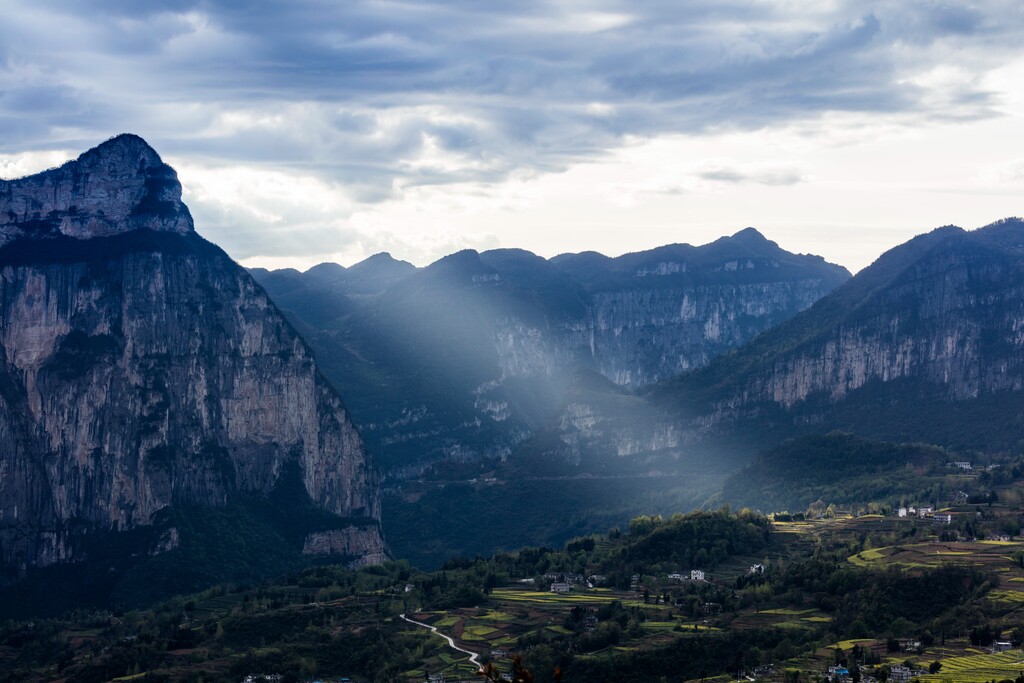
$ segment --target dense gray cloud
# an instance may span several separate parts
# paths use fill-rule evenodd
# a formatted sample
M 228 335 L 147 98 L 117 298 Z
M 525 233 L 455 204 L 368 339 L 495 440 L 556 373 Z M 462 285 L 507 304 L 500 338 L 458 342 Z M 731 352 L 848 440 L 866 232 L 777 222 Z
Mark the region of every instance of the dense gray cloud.
M 284 3 L 213 1 L 173 2 L 33 1 L 5 3 L 0 33 L 0 153 L 53 149 L 82 149 L 125 129 L 145 136 L 163 153 L 221 164 L 255 164 L 307 172 L 344 187 L 357 202 L 376 203 L 403 188 L 459 182 L 499 182 L 511 173 L 549 173 L 616 148 L 624 138 L 727 129 L 755 129 L 811 119 L 832 112 L 880 113 L 914 120 L 936 118 L 975 119 L 999 115 L 999 95 L 981 86 L 983 76 L 1023 49 L 1024 5 L 1018 1 L 846 0 L 818 3 L 743 0 L 543 2 L 300 0 Z M 752 176 L 744 172 L 710 169 L 702 176 L 708 180 L 778 184 L 798 183 L 800 175 Z M 957 70 L 957 79 L 920 78 L 942 66 Z

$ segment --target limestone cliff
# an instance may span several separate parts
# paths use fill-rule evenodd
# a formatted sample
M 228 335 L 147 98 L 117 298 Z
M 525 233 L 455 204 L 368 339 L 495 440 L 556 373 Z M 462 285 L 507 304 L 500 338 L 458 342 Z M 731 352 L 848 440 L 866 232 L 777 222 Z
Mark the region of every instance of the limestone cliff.
M 938 228 L 889 251 L 862 272 L 803 312 L 699 370 L 652 388 L 626 410 L 610 404 L 605 393 L 592 391 L 575 400 L 549 428 L 550 438 L 539 448 L 568 462 L 605 461 L 628 454 L 656 462 L 706 458 L 735 467 L 761 450 L 790 437 L 841 430 L 876 439 L 926 442 L 961 449 L 1016 453 L 1020 447 L 1019 426 L 1024 409 L 1024 221 L 1009 218 L 973 232 L 954 227 Z M 641 431 L 633 427 L 641 418 L 647 421 Z
M 700 383 L 711 388 L 709 421 L 730 421 L 754 405 L 776 406 L 804 422 L 846 422 L 841 406 L 879 399 L 884 393 L 891 421 L 900 422 L 899 414 L 923 399 L 938 404 L 966 406 L 987 396 L 1003 395 L 1003 402 L 1013 401 L 1024 386 L 1024 306 L 1024 265 L 1024 221 L 1009 218 L 973 232 L 947 226 L 928 233 L 890 251 L 810 310 L 763 336 L 736 355 L 680 383 L 692 388 Z M 938 425 L 938 414 L 920 421 L 919 430 L 941 434 L 950 425 Z M 981 446 L 968 433 L 984 431 L 980 423 L 962 429 L 965 440 Z M 883 436 L 891 423 L 883 430 L 867 429 Z
M 160 511 L 175 505 L 224 506 L 244 495 L 269 495 L 288 470 L 298 470 L 304 494 L 318 507 L 336 516 L 356 556 L 382 557 L 377 477 L 344 404 L 321 376 L 310 352 L 257 283 L 225 254 L 195 233 L 174 172 L 141 138 L 123 134 L 59 168 L 0 185 L 0 558 L 9 578 L 31 568 L 82 559 L 82 543 L 92 532 L 123 531 L 151 525 Z

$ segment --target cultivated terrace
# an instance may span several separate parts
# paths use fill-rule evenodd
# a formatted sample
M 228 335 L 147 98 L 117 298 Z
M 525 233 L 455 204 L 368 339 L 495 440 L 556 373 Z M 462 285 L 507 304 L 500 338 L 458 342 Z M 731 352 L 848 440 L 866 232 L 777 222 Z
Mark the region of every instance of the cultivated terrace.
M 626 529 L 574 539 L 560 549 L 526 548 L 489 557 L 452 559 L 436 572 L 422 572 L 401 561 L 355 570 L 325 564 L 258 585 L 224 585 L 138 611 L 73 613 L 58 618 L 6 622 L 0 630 L 0 681 L 323 681 L 427 681 L 480 680 L 478 668 L 490 666 L 494 676 L 512 672 L 516 661 L 538 682 L 731 680 L 738 676 L 767 681 L 859 680 L 982 681 L 1018 680 L 1024 667 L 1024 544 L 1019 537 L 1024 483 L 1007 471 L 974 476 L 970 501 L 945 501 L 926 516 L 899 513 L 897 500 L 887 514 L 855 514 L 817 505 L 810 511 L 765 516 L 749 511 L 720 510 L 634 518 Z

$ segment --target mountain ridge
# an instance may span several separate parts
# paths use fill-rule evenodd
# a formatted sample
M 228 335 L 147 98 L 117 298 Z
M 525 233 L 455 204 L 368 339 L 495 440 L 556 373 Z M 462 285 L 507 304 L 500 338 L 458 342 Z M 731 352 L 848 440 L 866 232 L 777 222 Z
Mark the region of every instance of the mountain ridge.
M 373 293 L 351 276 L 354 265 L 332 283 L 291 271 L 252 271 L 298 327 L 305 331 L 332 379 L 349 399 L 366 436 L 389 472 L 414 475 L 433 460 L 505 456 L 558 410 L 577 366 L 591 367 L 620 385 L 635 389 L 695 367 L 801 310 L 850 276 L 849 272 L 818 257 L 790 254 L 750 227 L 704 246 L 674 245 L 612 258 L 590 253 L 543 258 L 524 249 L 461 250 L 421 268 L 404 267 L 404 275 Z

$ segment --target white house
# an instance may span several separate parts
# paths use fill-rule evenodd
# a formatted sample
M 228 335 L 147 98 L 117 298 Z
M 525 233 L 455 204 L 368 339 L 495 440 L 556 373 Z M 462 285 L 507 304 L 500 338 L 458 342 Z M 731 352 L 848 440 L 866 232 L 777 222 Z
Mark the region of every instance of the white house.
M 910 681 L 913 673 L 909 667 L 902 665 L 893 665 L 890 670 L 889 681 L 903 682 Z
M 766 569 L 765 565 L 759 563 L 751 566 L 748 573 L 752 574 L 759 573 L 763 574 Z
M 688 578 L 681 573 L 677 572 L 676 573 L 672 573 L 668 575 L 669 579 L 677 581 L 682 581 Z
M 550 588 L 550 592 L 557 593 L 567 593 L 571 592 L 571 584 L 556 582 L 551 584 Z
M 962 469 L 968 471 L 972 470 L 972 463 L 965 461 L 957 461 L 952 464 L 957 468 Z
M 696 570 L 691 570 L 690 575 L 690 580 L 695 581 L 705 581 L 705 573 L 703 570 L 695 569 Z
M 934 518 L 935 522 L 941 524 L 951 524 L 953 520 L 953 515 L 949 513 L 935 513 Z
M 900 507 L 898 510 L 897 515 L 899 518 L 903 518 L 907 517 L 908 513 L 908 511 L 906 507 Z

